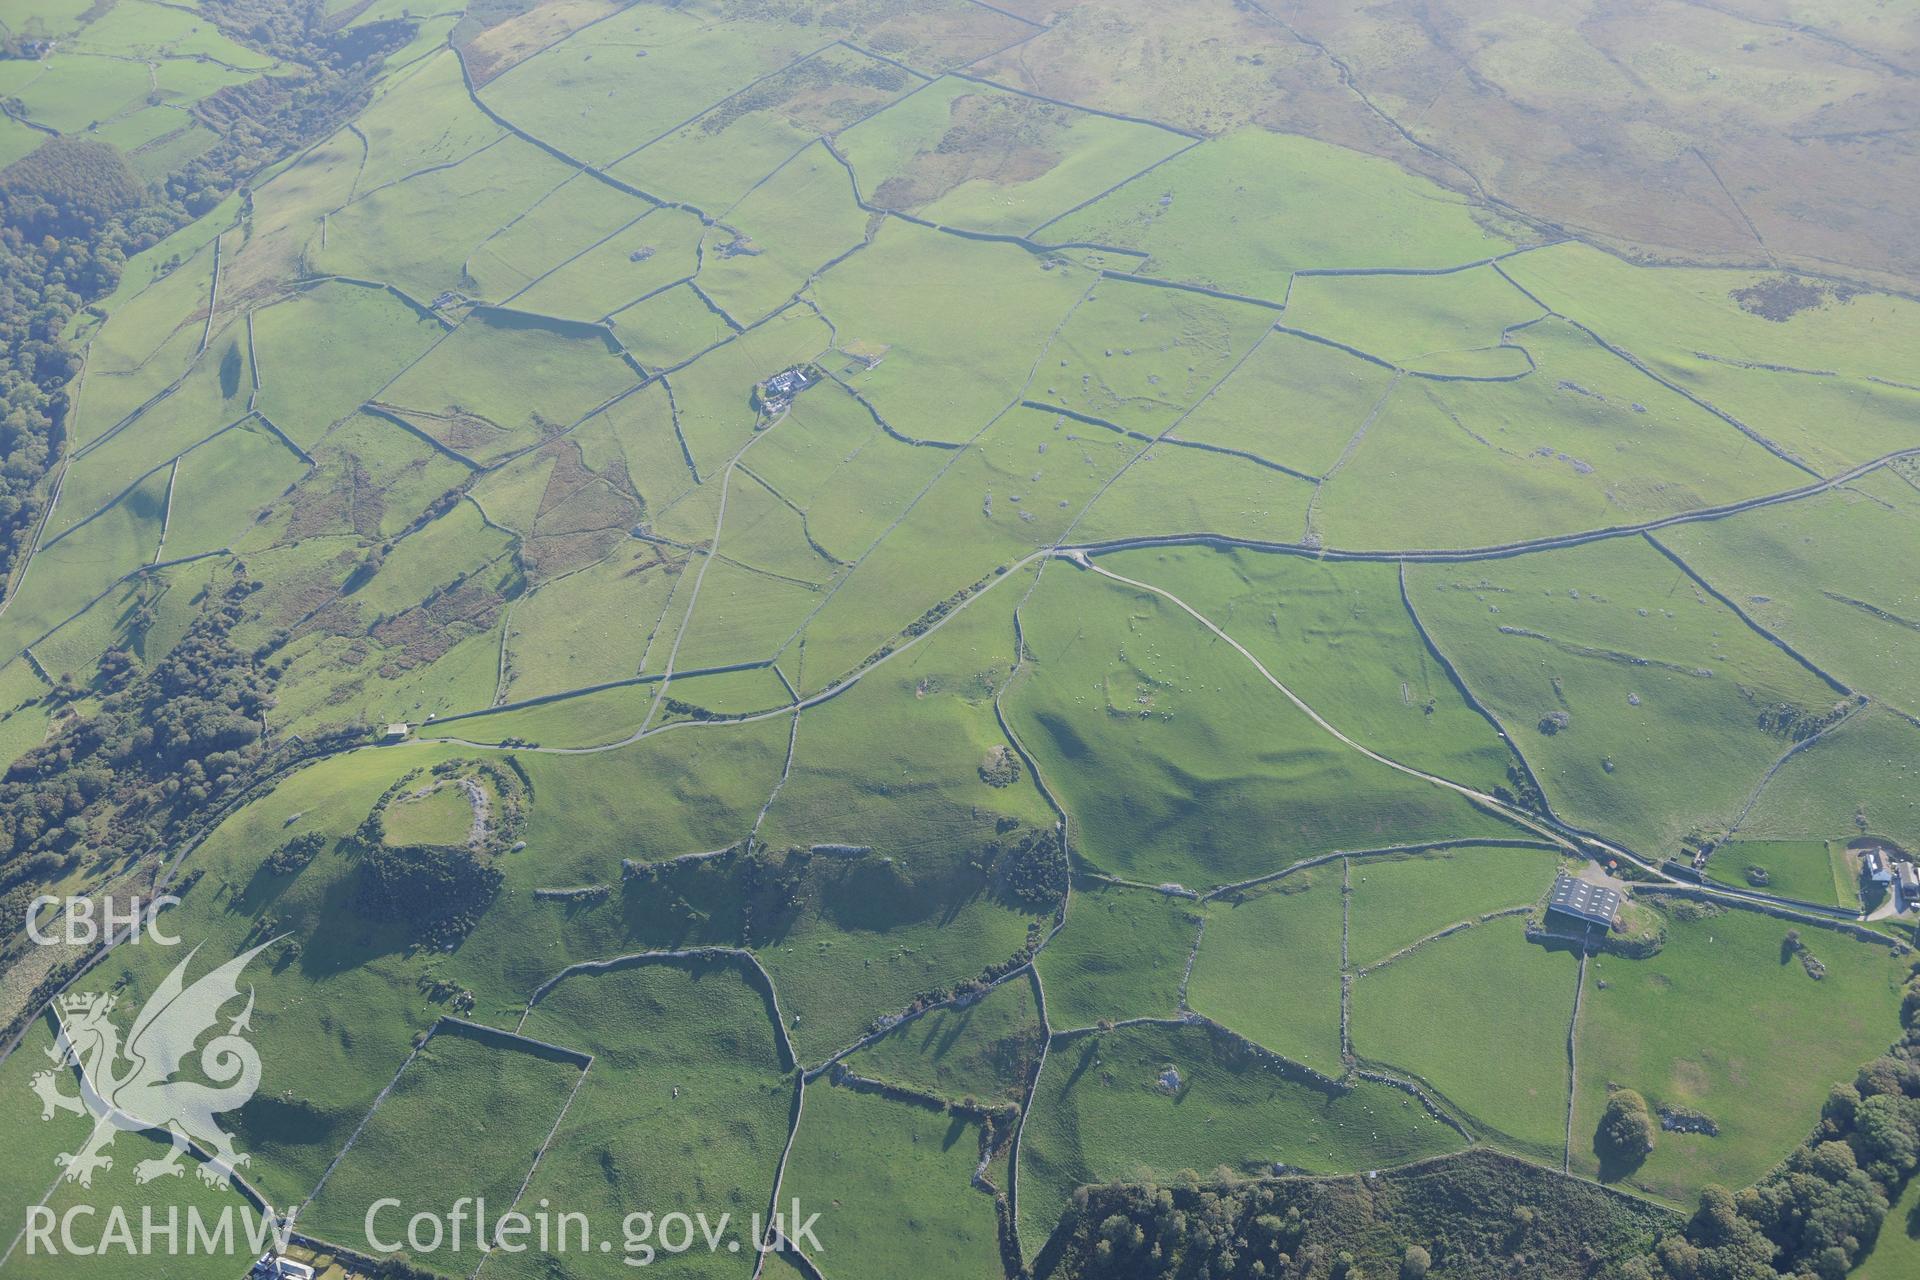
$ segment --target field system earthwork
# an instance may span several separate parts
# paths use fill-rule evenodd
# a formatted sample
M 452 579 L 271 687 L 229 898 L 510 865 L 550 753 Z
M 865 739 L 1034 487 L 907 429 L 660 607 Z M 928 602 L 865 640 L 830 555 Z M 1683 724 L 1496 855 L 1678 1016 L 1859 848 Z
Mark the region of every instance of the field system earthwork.
M 46 503 L 0 605 L 0 745 L 8 759 L 72 740 L 137 672 L 215 632 L 272 694 L 228 733 L 262 763 L 225 792 L 220 757 L 182 775 L 216 797 L 177 840 L 56 859 L 48 892 L 174 891 L 168 926 L 213 958 L 272 942 L 248 971 L 261 1089 L 224 1121 L 250 1158 L 235 1189 L 136 1175 L 135 1135 L 93 1184 L 133 1205 L 252 1196 L 285 1213 L 338 1272 L 377 1273 L 361 1224 L 374 1200 L 750 1215 L 793 1200 L 821 1212 L 817 1251 L 687 1253 L 671 1273 L 871 1280 L 1070 1274 L 1086 1184 L 1404 1183 L 1457 1165 L 1577 1185 L 1643 1253 L 1713 1186 L 1752 1187 L 1808 1139 L 1831 1089 L 1899 1040 L 1915 918 L 1873 871 L 1920 850 L 1920 262 L 1863 206 L 1853 257 L 1763 181 L 1685 185 L 1667 225 L 1644 225 L 1662 168 L 1634 169 L 1611 202 L 1540 178 L 1509 105 L 1469 147 L 1459 105 L 1365 91 L 1399 65 L 1384 34 L 1318 6 L 939 0 L 549 0 L 428 16 L 376 0 L 331 8 L 334 27 L 413 22 L 354 116 L 142 254 L 67 334 L 85 349 Z M 157 177 L 196 144 L 199 99 L 272 68 L 185 3 L 72 1 L 6 27 L 54 39 L 38 58 L 0 61 L 4 160 L 88 126 Z M 0 1065 L 2 1251 L 27 1207 L 85 1194 L 52 1163 L 92 1122 L 39 1113 L 59 986 L 145 1002 L 183 953 L 132 944 L 86 958 L 20 955 L 1 981 L 15 1045 Z M 1845 42 L 1682 5 L 1695 52 L 1759 40 L 1779 81 L 1819 74 L 1867 94 L 1878 36 L 1804 18 Z M 632 1275 L 618 1254 L 421 1252 L 423 1274 L 490 1279 Z M 1597 1136 L 1619 1090 L 1641 1094 L 1661 1128 L 1652 1151 L 1624 1162 Z M 1687 72 L 1615 31 L 1611 51 L 1677 119 Z M 1788 127 L 1784 90 L 1757 71 L 1700 99 Z M 1561 874 L 1620 894 L 1612 930 L 1547 908 Z M 1898 1206 L 1879 1233 L 1878 1276 L 1913 1275 L 1920 1210 Z M 13 1251 L 0 1275 L 144 1274 Z M 160 1275 L 232 1276 L 231 1259 L 178 1258 Z M 1674 157 L 1706 145 L 1648 117 Z M 1505 66 L 1521 102 L 1551 73 Z

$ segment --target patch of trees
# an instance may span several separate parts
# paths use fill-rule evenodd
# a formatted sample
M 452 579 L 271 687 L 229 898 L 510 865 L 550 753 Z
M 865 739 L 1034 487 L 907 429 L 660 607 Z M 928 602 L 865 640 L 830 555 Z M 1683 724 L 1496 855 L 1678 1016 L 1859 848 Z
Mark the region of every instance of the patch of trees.
M 492 860 L 461 847 L 381 844 L 362 848 L 356 903 L 371 919 L 408 926 L 413 941 L 432 946 L 450 945 L 469 932 L 496 895 L 504 876 Z
M 1659 1127 L 1643 1095 L 1632 1089 L 1617 1089 L 1610 1094 L 1596 1132 L 1595 1143 L 1604 1163 L 1636 1168 L 1653 1151 Z
M 1781 1167 L 1753 1187 L 1736 1193 L 1709 1186 L 1685 1231 L 1661 1240 L 1650 1259 L 1634 1273 L 1636 1280 L 1772 1280 L 1782 1277 L 1839 1280 L 1871 1249 L 1895 1200 L 1920 1164 L 1920 976 L 1908 981 L 1901 1006 L 1905 1037 L 1886 1054 L 1861 1069 L 1853 1082 L 1833 1087 L 1816 1131 Z
M 1189 1170 L 1168 1187 L 1100 1185 L 1077 1192 L 1067 1215 L 1037 1261 L 1035 1275 L 1054 1280 L 1381 1280 L 1425 1274 L 1537 1280 L 1621 1280 L 1668 1216 L 1660 1209 L 1483 1149 L 1449 1159 L 1367 1177 L 1237 1181 L 1224 1169 L 1207 1182 Z
M 1516 758 L 1509 762 L 1506 769 L 1507 785 L 1495 785 L 1492 792 L 1495 798 L 1503 802 L 1531 812 L 1546 814 L 1547 807 L 1544 795 L 1531 775 Z
M 1020 759 L 1006 744 L 999 744 L 989 749 L 978 769 L 982 781 L 996 788 L 1004 788 L 1012 785 L 1020 779 L 1022 771 Z
M 982 852 L 983 862 L 1001 895 L 1023 908 L 1034 911 L 1048 911 L 1058 909 L 1066 895 L 1069 875 L 1067 859 L 1058 829 L 1019 828 L 1003 832 L 987 843 Z
M 517 762 L 457 759 L 404 773 L 383 792 L 355 833 L 359 850 L 357 905 L 372 919 L 406 926 L 414 944 L 449 948 L 472 929 L 497 894 L 505 875 L 496 864 L 499 856 L 520 846 L 512 841 L 524 825 L 531 791 Z M 476 848 L 464 841 L 454 844 L 388 844 L 384 815 L 395 800 L 416 788 L 423 775 L 430 775 L 441 786 L 465 786 L 470 782 L 487 788 L 489 810 L 483 835 Z
M 4 207 L 7 222 L 29 237 L 86 235 L 102 227 L 113 217 L 141 205 L 147 192 L 116 146 L 95 140 L 72 136 L 53 138 L 0 172 L 0 207 Z
M 1795 276 L 1783 275 L 1763 280 L 1730 292 L 1728 296 L 1744 311 L 1776 323 L 1783 323 L 1801 311 L 1821 307 L 1829 298 L 1843 303 L 1851 299 L 1858 290 L 1848 285 L 1829 285 Z
M 235 647 L 230 634 L 256 584 L 239 569 L 224 583 L 211 587 L 200 611 L 174 649 L 150 669 L 102 699 L 97 714 L 75 719 L 69 728 L 18 758 L 0 779 L 0 889 L 60 874 L 91 852 L 110 850 L 136 853 L 160 845 L 188 817 L 236 790 L 250 777 L 263 752 L 261 718 L 271 701 L 271 688 L 255 654 Z
M 43 481 L 56 455 L 57 434 L 68 408 L 67 386 L 79 369 L 79 357 L 62 336 L 76 312 L 116 288 L 126 260 L 209 210 L 267 166 L 328 134 L 363 106 L 386 55 L 410 40 L 415 24 L 395 19 L 332 33 L 321 0 L 207 0 L 197 10 L 237 41 L 278 57 L 291 71 L 220 90 L 194 108 L 195 116 L 218 135 L 218 142 L 151 189 L 139 181 L 113 146 L 91 139 L 55 138 L 0 172 L 0 580 L 6 577 L 44 498 Z
M 304 869 L 325 846 L 326 839 L 320 832 L 308 832 L 293 838 L 269 855 L 263 864 L 265 871 L 278 876 L 292 876 Z
M 1239 1181 L 1224 1167 L 1206 1184 L 1189 1171 L 1171 1187 L 1114 1184 L 1082 1189 L 1038 1260 L 1036 1276 L 1070 1280 L 1241 1280 L 1377 1280 L 1404 1272 L 1414 1246 L 1444 1275 L 1610 1280 L 1840 1280 L 1871 1251 L 1890 1211 L 1920 1164 L 1920 964 L 1902 993 L 1903 1040 L 1830 1093 L 1815 1133 L 1775 1171 L 1746 1191 L 1706 1187 L 1696 1213 L 1679 1227 L 1652 1207 L 1484 1150 L 1368 1178 Z M 1614 1142 L 1640 1142 L 1640 1107 L 1626 1100 L 1602 1121 L 1624 1127 Z
M 900 634 L 905 637 L 919 637 L 940 623 L 953 611 L 986 586 L 993 574 L 955 592 L 944 600 L 930 607 L 921 615 L 902 629 Z M 1005 572 L 1004 566 L 996 570 L 996 574 Z

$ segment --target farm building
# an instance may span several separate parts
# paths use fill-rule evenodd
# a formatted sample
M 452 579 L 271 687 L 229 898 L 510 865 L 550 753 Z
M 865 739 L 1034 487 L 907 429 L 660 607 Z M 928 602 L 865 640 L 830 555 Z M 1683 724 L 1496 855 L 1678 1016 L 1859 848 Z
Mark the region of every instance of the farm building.
M 1883 885 L 1892 884 L 1894 877 L 1893 869 L 1886 855 L 1878 847 L 1867 850 L 1862 860 L 1863 869 L 1871 882 Z
M 1902 911 L 1920 907 L 1920 867 L 1909 861 L 1902 861 L 1896 864 L 1896 883 L 1899 906 Z
M 1562 872 L 1557 876 L 1548 904 L 1548 911 L 1588 924 L 1596 924 L 1604 928 L 1611 928 L 1613 920 L 1619 909 L 1621 900 L 1619 892 L 1613 889 L 1589 883 Z
M 762 406 L 770 413 L 777 414 L 785 410 L 795 396 L 812 385 L 815 376 L 804 366 L 795 366 L 769 377 L 759 385 L 759 396 Z

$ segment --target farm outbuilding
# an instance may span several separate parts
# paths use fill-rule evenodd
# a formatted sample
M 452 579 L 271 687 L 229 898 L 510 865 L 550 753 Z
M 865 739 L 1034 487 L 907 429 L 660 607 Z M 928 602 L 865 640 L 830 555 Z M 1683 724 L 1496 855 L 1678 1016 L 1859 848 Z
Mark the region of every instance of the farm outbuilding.
M 1558 875 L 1548 903 L 1548 910 L 1585 923 L 1610 928 L 1620 908 L 1621 896 L 1617 890 L 1585 881 L 1569 875 L 1563 871 Z

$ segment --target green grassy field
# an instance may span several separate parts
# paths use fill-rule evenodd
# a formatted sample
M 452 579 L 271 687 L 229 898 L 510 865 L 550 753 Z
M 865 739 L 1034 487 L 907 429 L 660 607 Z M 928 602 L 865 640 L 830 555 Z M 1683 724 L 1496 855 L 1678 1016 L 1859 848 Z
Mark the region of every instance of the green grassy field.
M 1245 451 L 1316 477 L 1331 469 L 1393 382 L 1393 372 L 1329 345 L 1277 331 L 1270 334 L 1213 393 L 1181 422 L 1176 434 L 1181 438 Z
M 709 321 L 719 321 L 721 328 L 712 332 L 713 349 L 686 348 L 678 358 L 700 357 L 671 375 L 672 404 L 683 450 L 703 480 L 719 478 L 728 461 L 756 437 L 757 418 L 751 402 L 754 385 L 772 374 L 815 359 L 832 343 L 832 327 L 809 308 L 793 305 L 743 333 L 734 336 L 706 304 L 692 298 L 706 318 L 697 320 L 698 331 L 706 334 Z M 677 513 L 659 512 L 658 531 L 690 541 L 710 539 L 717 514 L 718 484 L 703 484 Z M 615 320 L 616 334 L 638 322 L 636 307 Z M 675 295 L 691 295 L 691 289 L 681 288 L 653 299 L 646 307 L 665 302 Z M 675 312 L 683 309 L 678 299 L 670 304 Z M 673 466 L 667 456 L 654 464 Z
M 466 792 L 455 785 L 443 785 L 429 789 L 418 788 L 395 799 L 383 813 L 386 843 L 393 845 L 427 844 L 440 845 L 465 844 L 471 826 L 473 810 Z
M 1199 908 L 1191 900 L 1138 889 L 1121 888 L 1083 877 L 1075 879 L 1066 925 L 1043 949 L 1036 964 L 1044 983 L 1049 1024 L 1060 1029 L 1087 1028 L 1099 1021 L 1138 1017 L 1174 1017 L 1178 1012 L 1181 985 L 1198 927 Z
M 1408 569 L 1409 597 L 1440 649 L 1455 663 L 1468 687 L 1488 705 L 1534 768 L 1549 800 L 1570 822 L 1603 827 L 1647 856 L 1669 855 L 1692 830 L 1731 824 L 1767 771 L 1804 732 L 1799 723 L 1826 715 L 1840 697 L 1695 585 L 1653 548 L 1638 540 L 1618 540 L 1471 567 L 1422 566 Z
M 465 268 L 485 297 L 497 303 L 514 297 L 529 310 L 541 309 L 521 297 L 531 286 L 655 211 L 655 206 L 585 174 L 575 174 L 527 209 L 516 212 L 507 223 L 474 247 Z M 671 269 L 680 255 L 669 254 L 648 266 L 648 274 Z M 572 290 L 557 294 L 576 303 Z M 597 319 L 599 313 L 580 318 Z M 669 215 L 662 223 L 676 221 Z
M 309 450 L 338 423 L 444 335 L 444 329 L 386 291 L 342 283 L 317 285 L 252 315 L 253 343 L 261 381 L 258 409 Z
M 283 932 L 301 944 L 296 951 L 282 944 L 254 962 L 242 980 L 256 989 L 250 1036 L 266 1067 L 260 1094 L 248 1106 L 223 1118 L 251 1159 L 247 1177 L 276 1204 L 296 1204 L 308 1194 L 407 1056 L 412 1038 L 438 1016 L 415 984 L 427 958 L 408 954 L 400 929 L 364 920 L 353 908 L 354 866 L 333 842 L 355 829 L 380 791 L 409 765 L 432 763 L 436 755 L 415 751 L 406 762 L 387 752 L 349 755 L 290 777 L 222 825 L 193 855 L 204 885 L 177 909 L 178 926 L 205 947 L 228 956 Z M 166 947 L 131 947 L 88 980 L 137 1007 L 183 956 Z M 259 870 L 265 853 L 306 832 L 320 832 L 329 845 L 299 874 L 284 878 Z M 211 966 L 204 953 L 190 968 L 190 978 Z M 317 1017 L 311 1000 L 324 991 L 326 1010 Z
M 994 1201 L 969 1185 L 979 1154 L 979 1125 L 949 1113 L 835 1087 L 823 1079 L 808 1085 L 799 1134 L 782 1185 L 782 1193 L 822 1212 L 817 1229 L 821 1266 L 833 1266 L 835 1276 L 882 1278 L 912 1272 L 938 1277 L 974 1277 L 994 1274 L 999 1264 Z
M 637 375 L 611 352 L 606 337 L 580 329 L 553 326 L 505 312 L 487 312 L 469 319 L 375 394 L 374 400 L 422 415 L 421 429 L 456 451 L 490 462 L 537 443 L 638 381 Z
M 983 875 L 920 873 L 884 858 L 823 855 L 786 921 L 757 950 L 780 987 L 792 1037 L 803 1060 L 816 1062 L 860 1040 L 880 1017 L 904 1012 L 915 999 L 977 977 L 992 966 L 1005 965 L 1027 943 L 1033 912 L 993 894 Z
M 139 482 L 93 520 L 43 550 L 15 592 L 0 623 L 0 641 L 14 654 L 85 608 L 125 576 L 152 562 L 159 547 L 166 507 L 167 475 L 160 471 Z
M 726 228 L 715 228 L 707 233 L 699 282 L 717 304 L 743 324 L 755 322 L 786 303 L 833 261 L 861 247 L 871 227 L 869 217 L 856 206 L 846 173 L 822 146 L 811 146 L 787 160 L 729 209 Z
M 566 978 L 530 1011 L 524 1031 L 591 1051 L 595 1058 L 526 1193 L 529 1202 L 547 1201 L 586 1214 L 600 1236 L 614 1239 L 616 1251 L 556 1254 L 535 1249 L 491 1262 L 488 1271 L 515 1276 L 632 1274 L 619 1249 L 621 1225 L 635 1204 L 649 1205 L 656 1218 L 675 1212 L 731 1213 L 743 1238 L 749 1216 L 765 1213 L 789 1123 L 795 1084 L 785 1076 L 764 1000 L 736 962 L 641 965 Z M 683 1274 L 745 1276 L 752 1267 L 740 1257 L 698 1249 L 672 1261 Z
M 64 1181 L 46 1196 L 45 1207 L 59 1219 L 74 1213 L 76 1244 L 99 1249 L 80 1264 L 55 1241 L 53 1249 L 31 1248 L 22 1240 L 7 1262 L 6 1275 L 53 1279 L 83 1268 L 86 1274 L 128 1280 L 152 1273 L 152 1253 L 141 1250 L 139 1233 L 143 1212 L 163 1226 L 170 1212 L 179 1214 L 184 1233 L 194 1211 L 215 1231 L 223 1213 L 231 1212 L 235 1246 L 229 1251 L 216 1247 L 197 1252 L 181 1246 L 180 1256 L 169 1259 L 169 1271 L 188 1280 L 212 1280 L 232 1274 L 241 1256 L 254 1257 L 247 1245 L 255 1238 L 271 1243 L 271 1227 L 236 1190 L 207 1187 L 183 1165 L 183 1177 L 162 1176 L 143 1183 L 138 1179 L 141 1161 L 161 1158 L 168 1149 L 167 1141 L 150 1134 L 128 1134 L 115 1139 L 114 1167 L 97 1175 L 90 1188 Z M 131 1240 L 106 1233 L 110 1209 L 99 1206 L 119 1206 L 134 1230 Z
M 1756 1180 L 1804 1138 L 1827 1090 L 1885 1047 L 1898 1029 L 1888 1000 L 1908 965 L 1882 947 L 1818 928 L 1801 928 L 1805 949 L 1825 966 L 1825 977 L 1816 982 L 1782 945 L 1788 923 L 1747 911 L 1729 910 L 1691 921 L 1668 916 L 1663 950 L 1646 961 L 1600 956 L 1591 963 L 1580 1016 L 1573 1156 L 1575 1170 L 1619 1178 L 1678 1203 L 1690 1203 L 1705 1182 L 1744 1186 Z M 1640 1090 L 1654 1106 L 1682 1107 L 1707 1115 L 1719 1129 L 1717 1136 L 1663 1132 L 1646 1162 L 1632 1170 L 1601 1169 L 1592 1141 L 1609 1082 Z
M 666 199 L 682 200 L 733 220 L 745 195 L 816 137 L 837 132 L 926 83 L 911 73 L 856 48 L 834 44 L 794 63 L 741 94 L 719 103 L 680 128 L 654 140 L 610 168 L 614 176 Z M 846 175 L 834 164 L 844 188 Z
M 945 451 L 906 444 L 887 433 L 852 395 L 832 384 L 814 390 L 793 405 L 786 420 L 754 447 L 750 468 L 788 501 L 805 512 L 806 535 L 833 556 L 851 563 L 877 544 L 892 523 L 947 459 Z
M 283 442 L 253 419 L 182 456 L 172 476 L 169 514 L 159 556 L 171 560 L 227 548 L 239 541 L 269 506 L 305 476 L 308 468 Z
M 1446 927 L 1496 911 L 1540 901 L 1551 886 L 1556 863 L 1553 852 L 1543 849 L 1466 847 L 1354 862 L 1349 952 L 1355 968 L 1374 964 Z
M 1489 266 L 1441 276 L 1305 276 L 1296 278 L 1285 315 L 1286 325 L 1353 347 L 1403 369 L 1427 373 L 1494 375 L 1518 373 L 1527 367 L 1516 351 L 1498 351 L 1508 328 L 1541 318 L 1545 312 Z M 1524 332 L 1511 339 L 1525 346 Z
M 1266 337 L 1273 315 L 1266 309 L 1120 281 L 1106 281 L 1079 306 L 1059 333 L 1035 379 L 1031 394 L 1037 399 L 1150 435 L 1159 435 L 1178 423 Z
M 660 209 L 607 231 L 604 237 L 577 249 L 573 255 L 545 268 L 510 295 L 516 308 L 590 322 L 618 313 L 656 291 L 694 274 L 702 230 L 696 217 L 674 209 Z M 476 253 L 476 258 L 505 251 L 491 242 Z
M 1882 1226 L 1871 1253 L 1854 1274 L 1861 1280 L 1894 1280 L 1910 1273 L 1915 1266 L 1920 1266 L 1920 1203 L 1920 1181 L 1910 1180 L 1905 1192 L 1893 1206 Z
M 1912 715 L 1920 704 L 1920 683 L 1907 656 L 1909 625 L 1920 608 L 1913 586 L 1877 550 L 1904 536 L 1920 515 L 1920 494 L 1892 473 L 1879 472 L 1854 485 L 1768 514 L 1766 520 L 1747 515 L 1675 530 L 1665 541 L 1717 589 L 1735 598 L 1750 615 L 1848 684 Z
M 1290 543 L 1299 538 L 1314 490 L 1308 481 L 1255 463 L 1202 448 L 1184 448 L 1163 443 L 1146 450 L 1090 505 L 1073 529 L 1075 538 L 1091 542 L 1157 535 L 1190 536 L 1199 530 L 1211 535 Z
M 377 1107 L 301 1216 L 306 1229 L 320 1238 L 363 1252 L 373 1252 L 366 1230 L 370 1207 L 381 1197 L 399 1197 L 403 1205 L 382 1215 L 382 1239 L 401 1238 L 399 1227 L 414 1211 L 442 1212 L 462 1196 L 483 1196 L 503 1208 L 512 1203 L 583 1071 L 582 1063 L 510 1047 L 456 1031 L 440 1031 L 421 1048 Z M 421 1260 L 439 1274 L 461 1276 L 479 1264 L 482 1254 L 470 1230 L 465 1249 L 446 1247 Z
M 970 1098 L 984 1104 L 1021 1101 L 1044 1040 L 1031 979 L 1021 975 L 1003 983 L 977 1001 L 962 1007 L 942 1007 L 897 1027 L 846 1060 L 850 1069 L 859 1075 L 942 1097 L 952 1104 Z
M 1172 590 L 1251 651 L 1311 707 L 1352 738 L 1390 758 L 1487 790 L 1504 782 L 1511 755 L 1489 723 L 1466 702 L 1424 640 L 1401 598 L 1398 572 L 1390 565 L 1362 563 L 1331 565 L 1300 557 L 1198 549 L 1121 552 L 1101 559 L 1114 572 Z
M 1913 746 L 1920 731 L 1910 720 L 1881 709 L 1869 708 L 1788 760 L 1760 792 L 1740 830 L 1749 837 L 1777 839 L 1834 838 L 1861 832 L 1884 835 L 1911 849 L 1920 841 L 1920 794 L 1914 786 Z
M 945 77 L 845 133 L 843 148 L 868 200 L 878 206 L 973 230 L 1016 234 L 1049 221 L 1072 208 L 1086 193 L 1102 191 L 1179 151 L 1187 141 L 1174 132 L 1084 113 L 955 77 Z
M 149 456 L 161 452 L 160 440 L 197 439 L 244 413 L 251 387 L 252 355 L 244 326 L 229 312 L 207 322 L 208 285 L 192 267 L 181 267 L 133 298 L 117 316 L 109 315 L 95 341 L 124 343 L 126 367 L 116 372 L 111 361 L 98 377 L 87 380 L 98 394 L 90 401 L 83 396 L 85 425 L 78 430 L 89 450 L 139 449 Z M 189 320 L 167 330 L 154 311 L 175 315 L 174 306 L 190 307 Z M 175 287 L 184 274 L 185 290 Z
M 639 661 L 677 579 L 678 571 L 660 563 L 648 548 L 635 546 L 631 551 L 576 574 L 555 580 L 516 602 L 507 623 L 508 698 L 512 700 L 555 693 L 637 674 Z M 522 733 L 524 726 L 496 731 L 544 741 L 548 735 L 537 729 Z M 550 726 L 579 739 L 564 720 Z
M 1627 523 L 1800 487 L 1811 478 L 1562 322 L 1546 319 L 1520 336 L 1540 369 L 1516 382 L 1433 382 L 1402 378 L 1347 461 L 1325 485 L 1316 528 L 1330 545 L 1361 548 L 1486 546 L 1581 529 Z M 1466 492 L 1479 499 L 1463 505 L 1448 500 Z M 1399 496 L 1393 504 L 1376 501 L 1388 489 Z
M 1743 358 L 1752 362 L 1827 369 L 1854 376 L 1900 377 L 1890 354 L 1920 328 L 1920 308 L 1911 301 L 1875 291 L 1845 299 L 1823 299 L 1778 321 L 1741 307 L 1733 293 L 1762 279 L 1761 272 L 1679 268 L 1648 273 L 1584 244 L 1564 243 L 1519 256 L 1506 266 L 1514 278 L 1566 315 L 1572 315 L 1648 359 L 1677 350 Z M 1644 338 L 1658 344 L 1641 351 Z
M 770 22 L 706 22 L 695 12 L 650 5 L 623 12 L 521 62 L 486 85 L 485 102 L 507 119 L 539 136 L 555 138 L 561 146 L 590 163 L 610 165 L 754 79 L 775 70 L 822 43 L 814 34 Z
M 1340 863 L 1297 873 L 1237 902 L 1210 904 L 1206 911 L 1207 925 L 1194 960 L 1189 999 L 1194 1008 L 1259 1044 L 1332 1078 L 1342 1075 L 1341 993 L 1343 913 Z
M 1083 856 L 1103 870 L 1150 882 L 1174 880 L 1196 888 L 1250 878 L 1327 849 L 1362 849 L 1493 831 L 1499 826 L 1452 794 L 1369 761 L 1312 723 L 1228 646 L 1201 641 L 1199 625 L 1162 598 L 1061 566 L 1048 575 L 1022 618 L 1035 669 L 1014 688 L 1009 716 L 1068 808 L 1081 814 Z
M 533 145 L 508 135 L 445 167 L 427 167 L 383 185 L 367 187 L 350 203 L 324 221 L 319 245 L 307 253 L 313 268 L 322 272 L 368 279 L 395 286 L 424 304 L 443 291 L 468 288 L 467 253 L 505 223 L 566 181 L 570 170 Z
M 1356 979 L 1352 996 L 1351 1031 L 1354 1051 L 1363 1061 L 1414 1075 L 1432 1086 L 1480 1136 L 1542 1159 L 1555 1159 L 1563 1146 L 1568 1099 L 1568 1028 L 1574 1005 L 1578 959 L 1569 952 L 1548 950 L 1527 941 L 1520 919 L 1502 919 L 1441 939 Z
M 1043 1245 L 1076 1185 L 1113 1179 L 1169 1181 L 1185 1168 L 1209 1175 L 1219 1166 L 1242 1176 L 1267 1172 L 1276 1164 L 1311 1172 L 1334 1172 L 1396 1164 L 1458 1148 L 1461 1140 L 1396 1089 L 1363 1083 L 1348 1091 L 1306 1083 L 1204 1026 L 1148 1024 L 1061 1040 L 1053 1044 L 1020 1145 L 1019 1194 L 1022 1246 L 1032 1254 Z
M 1078 270 L 1048 265 L 1015 248 L 967 241 L 892 220 L 882 225 L 871 246 L 823 277 L 812 290 L 821 307 L 835 317 L 841 343 L 870 342 L 887 348 L 879 363 L 849 379 L 885 420 L 903 434 L 918 439 L 957 441 L 970 438 L 1022 390 L 1038 351 L 1094 280 Z M 968 319 L 990 307 L 1007 318 L 983 334 L 974 333 Z M 892 286 L 903 277 L 918 281 L 917 289 L 901 290 Z M 926 296 L 942 299 L 939 307 L 924 306 Z
M 786 749 L 787 725 L 766 721 L 740 726 L 686 728 L 616 750 L 579 757 L 531 756 L 522 759 L 538 790 L 554 802 L 537 806 L 526 837 L 530 846 L 545 844 L 550 849 L 542 870 L 568 884 L 573 871 L 590 870 L 587 883 L 617 874 L 619 857 L 650 860 L 722 847 L 744 836 L 778 776 Z M 647 784 L 637 795 L 633 789 L 642 779 Z
M 1857 873 L 1846 859 L 1843 845 L 1837 841 L 1813 840 L 1739 840 L 1719 845 L 1707 870 L 1711 879 L 1741 887 L 1758 887 L 1771 894 L 1818 904 L 1853 907 L 1860 906 L 1860 889 Z M 1765 873 L 1762 878 L 1751 875 L 1753 867 Z
M 1291 273 L 1300 268 L 1408 267 L 1427 268 L 1459 265 L 1508 251 L 1514 243 L 1463 200 L 1374 157 L 1313 140 L 1246 128 L 1197 147 L 1044 229 L 1044 240 L 1090 241 L 1144 251 L 1149 274 L 1279 301 L 1285 298 Z M 1313 216 L 1336 207 L 1343 211 L 1336 220 Z

